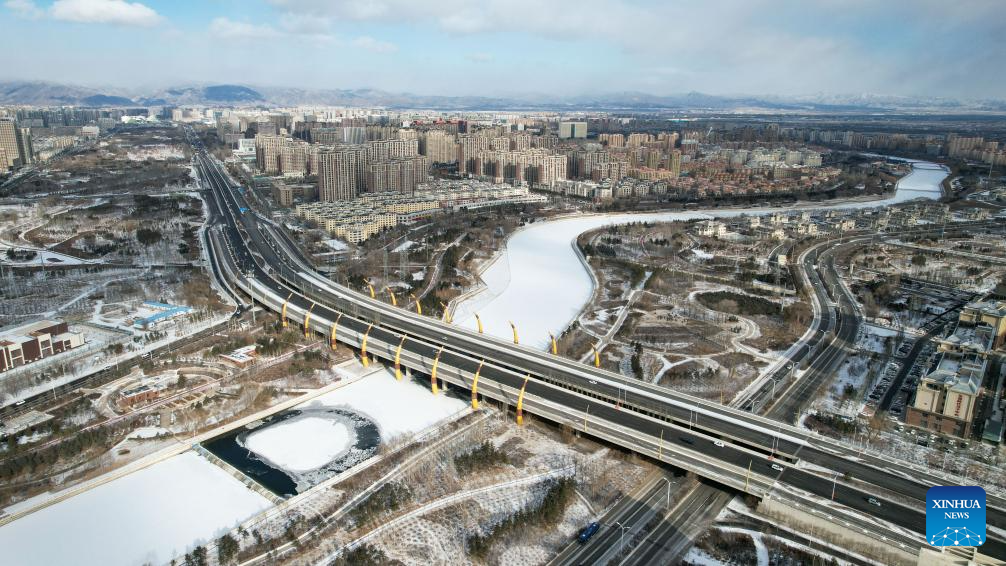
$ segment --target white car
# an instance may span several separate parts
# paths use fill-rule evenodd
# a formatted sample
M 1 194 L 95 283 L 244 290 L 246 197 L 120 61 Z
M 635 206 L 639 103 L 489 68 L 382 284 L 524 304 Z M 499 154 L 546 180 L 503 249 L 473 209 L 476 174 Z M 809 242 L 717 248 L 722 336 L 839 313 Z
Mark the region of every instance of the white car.
M 782 466 L 778 464 L 772 464 L 771 467 L 775 470 L 781 472 L 785 471 L 785 468 Z
M 716 440 L 712 443 L 716 446 L 719 447 L 723 447 L 725 446 L 724 442 L 719 440 Z

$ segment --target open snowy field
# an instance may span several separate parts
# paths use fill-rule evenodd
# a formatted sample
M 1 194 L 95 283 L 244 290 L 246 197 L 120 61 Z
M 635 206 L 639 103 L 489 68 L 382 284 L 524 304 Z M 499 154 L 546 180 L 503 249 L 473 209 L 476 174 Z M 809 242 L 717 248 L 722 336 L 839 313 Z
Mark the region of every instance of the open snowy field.
M 469 404 L 442 392 L 434 397 L 429 388 L 407 380 L 397 381 L 392 370 L 384 369 L 312 400 L 307 406 L 318 404 L 326 406 L 346 408 L 361 413 L 377 425 L 384 443 L 401 435 L 417 433 L 466 409 Z M 285 434 L 291 443 L 299 441 L 304 443 L 302 447 L 307 451 L 315 449 L 315 439 Z
M 669 222 L 699 218 L 703 219 L 732 217 L 742 214 L 765 214 L 790 208 L 764 208 L 760 209 L 706 210 L 642 214 L 621 214 L 581 216 L 531 224 L 511 236 L 501 256 L 481 274 L 487 288 L 458 303 L 454 316 L 456 323 L 471 329 L 476 329 L 475 313 L 479 314 L 486 333 L 508 341 L 513 339 L 509 321 L 515 323 L 522 344 L 545 348 L 549 342 L 549 331 L 557 335 L 578 315 L 591 296 L 592 280 L 573 247 L 575 239 L 581 233 L 608 225 L 636 222 Z M 940 182 L 948 175 L 944 168 L 928 162 L 916 162 L 912 173 L 899 180 L 895 195 L 885 200 L 842 204 L 827 208 L 849 209 L 879 207 L 918 198 L 938 198 L 941 194 Z
M 266 427 L 249 435 L 243 445 L 249 450 L 286 470 L 302 472 L 319 468 L 350 448 L 355 439 L 355 435 L 345 423 L 317 417 L 309 417 Z M 311 448 L 307 449 L 292 440 L 297 438 L 310 439 Z
M 189 451 L 66 500 L 15 521 L 0 528 L 0 546 L 3 550 L 2 563 L 12 566 L 41 566 L 60 565 L 93 566 L 155 564 L 166 563 L 270 506 L 271 502 L 247 488 L 225 471 L 193 452 Z

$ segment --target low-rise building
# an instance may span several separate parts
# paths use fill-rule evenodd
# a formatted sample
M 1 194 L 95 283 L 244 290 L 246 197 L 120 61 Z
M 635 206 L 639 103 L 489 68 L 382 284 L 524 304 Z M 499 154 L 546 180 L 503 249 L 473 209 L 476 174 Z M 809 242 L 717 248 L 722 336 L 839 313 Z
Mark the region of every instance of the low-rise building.
M 994 340 L 993 328 L 983 323 L 973 326 L 959 325 L 955 333 L 939 343 L 939 360 L 935 369 L 920 380 L 913 402 L 907 409 L 906 420 L 908 424 L 943 434 L 966 438 L 970 436 L 977 402 L 988 365 L 987 357 Z
M 121 391 L 118 400 L 120 407 L 131 407 L 140 404 L 147 403 L 157 398 L 163 389 L 162 387 L 151 385 L 141 385 L 136 387 Z
M 959 316 L 959 324 L 974 326 L 980 324 L 987 325 L 993 329 L 994 337 L 992 348 L 1000 348 L 1006 339 L 1006 301 L 996 301 L 987 300 L 969 303 L 963 308 Z
M 709 221 L 703 221 L 698 223 L 697 235 L 707 237 L 722 237 L 726 235 L 727 231 L 727 226 L 721 222 L 711 220 Z
M 82 332 L 70 332 L 66 321 L 43 320 L 8 330 L 0 335 L 0 372 L 7 371 L 83 345 L 85 341 Z

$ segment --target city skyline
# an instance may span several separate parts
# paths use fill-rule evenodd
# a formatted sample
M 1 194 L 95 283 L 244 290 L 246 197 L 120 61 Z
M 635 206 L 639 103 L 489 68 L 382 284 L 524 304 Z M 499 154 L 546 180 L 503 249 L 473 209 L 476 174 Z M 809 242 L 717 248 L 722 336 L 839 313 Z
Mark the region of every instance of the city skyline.
M 1006 45 L 1006 25 L 996 14 L 998 3 L 980 0 L 945 5 L 939 2 L 889 2 L 879 6 L 859 0 L 828 1 L 808 6 L 792 1 L 718 2 L 704 4 L 629 2 L 557 2 L 521 5 L 460 0 L 421 5 L 393 0 L 372 3 L 283 0 L 202 3 L 128 2 L 121 0 L 6 0 L 0 11 L 8 42 L 36 45 L 31 56 L 9 61 L 0 80 L 33 80 L 135 89 L 198 83 L 227 83 L 319 89 L 366 88 L 434 95 L 497 96 L 535 95 L 562 96 L 633 91 L 664 95 L 696 91 L 719 95 L 844 95 L 867 93 L 883 95 L 975 99 L 999 97 L 1006 83 L 995 59 Z

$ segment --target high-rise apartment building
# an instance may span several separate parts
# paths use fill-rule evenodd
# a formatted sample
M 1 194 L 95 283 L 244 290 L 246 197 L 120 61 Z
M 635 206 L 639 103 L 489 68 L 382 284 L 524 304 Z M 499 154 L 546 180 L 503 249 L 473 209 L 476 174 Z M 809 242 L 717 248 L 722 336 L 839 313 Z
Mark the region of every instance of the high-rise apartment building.
M 310 174 L 310 161 L 309 157 L 310 151 L 310 145 L 302 141 L 291 141 L 284 144 L 281 149 L 279 165 L 280 170 L 284 176 L 304 176 Z
M 368 163 L 374 163 L 386 161 L 397 158 L 414 157 L 418 155 L 419 144 L 417 139 L 400 140 L 398 139 L 388 139 L 386 140 L 378 140 L 367 142 L 366 147 L 366 157 Z
M 680 151 L 676 150 L 672 150 L 668 157 L 668 169 L 670 170 L 673 178 L 676 178 L 680 176 L 682 155 Z
M 31 133 L 29 128 L 20 128 L 18 132 L 18 151 L 22 166 L 31 165 L 34 161 L 34 151 Z
M 458 136 L 458 171 L 463 174 L 473 172 L 475 164 L 475 157 L 478 152 L 490 149 L 490 138 L 479 135 L 462 134 Z
M 451 163 L 457 161 L 458 157 L 458 146 L 456 136 L 445 131 L 441 130 L 432 130 L 424 132 L 420 140 L 420 153 L 426 156 L 430 163 Z
M 622 134 L 615 134 L 601 133 L 598 138 L 600 142 L 610 148 L 621 148 L 625 147 L 625 136 Z
M 407 195 L 413 195 L 417 186 L 426 180 L 426 172 L 428 168 L 428 162 L 426 156 L 417 156 L 408 158 L 399 158 L 387 161 L 367 165 L 366 184 L 368 192 L 394 192 Z
M 497 181 L 525 182 L 533 186 L 550 185 L 555 182 L 566 178 L 566 156 L 553 154 L 547 150 L 539 149 L 529 149 L 521 151 L 502 151 L 490 149 L 478 152 L 472 174 L 494 178 Z
M 510 141 L 510 149 L 519 151 L 529 149 L 532 147 L 532 136 L 529 134 L 517 134 L 512 137 Z
M 363 168 L 366 157 L 365 149 L 361 146 L 341 146 L 337 147 L 326 147 L 319 150 L 318 155 L 318 177 L 319 199 L 324 202 L 331 202 L 349 200 L 356 197 L 359 191 L 358 171 Z
M 559 139 L 582 139 L 587 137 L 587 122 L 559 122 Z
M 276 174 L 280 172 L 280 158 L 286 138 L 281 136 L 262 134 L 255 135 L 256 160 L 256 164 L 259 170 L 267 174 Z
M 652 135 L 644 133 L 632 133 L 627 137 L 626 142 L 626 147 L 639 147 L 643 145 L 652 141 Z
M 0 168 L 5 170 L 21 166 L 22 164 L 20 156 L 18 137 L 20 137 L 20 131 L 14 119 L 0 119 L 0 147 L 3 151 L 4 159 L 0 164 Z
M 599 182 L 609 180 L 613 183 L 616 183 L 628 174 L 628 163 L 624 161 L 609 161 L 595 164 L 590 174 L 590 179 L 595 182 Z

